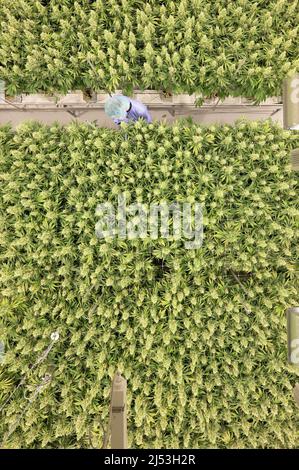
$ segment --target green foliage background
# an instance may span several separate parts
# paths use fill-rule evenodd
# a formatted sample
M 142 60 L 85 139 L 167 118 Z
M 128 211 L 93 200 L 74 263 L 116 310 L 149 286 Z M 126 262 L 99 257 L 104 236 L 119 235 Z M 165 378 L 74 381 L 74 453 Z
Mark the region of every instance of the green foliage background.
M 299 0 L 236 0 L 232 1 L 218 0 L 143 1 L 139 0 L 13 0 L 0 0 L 0 78 L 7 81 L 7 94 L 43 91 L 56 93 L 76 89 L 110 90 L 122 89 L 129 94 L 134 87 L 141 88 L 161 89 L 174 92 L 200 93 L 208 97 L 216 94 L 220 97 L 243 96 L 259 101 L 269 96 L 279 95 L 284 77 L 299 71 Z
M 29 374 L 24 394 L 20 389 L 6 407 L 0 421 L 0 434 L 3 447 L 81 447 L 93 445 L 99 447 L 107 419 L 111 378 L 118 367 L 128 380 L 129 447 L 195 448 L 200 447 L 298 447 L 299 414 L 292 396 L 292 388 L 299 375 L 288 367 L 285 308 L 298 303 L 298 175 L 289 169 L 290 150 L 299 145 L 299 136 L 268 122 L 248 122 L 240 120 L 234 128 L 228 125 L 204 127 L 179 122 L 172 127 L 159 123 L 147 125 L 142 121 L 117 131 L 100 128 L 92 124 L 72 124 L 65 128 L 55 124 L 49 127 L 33 122 L 24 124 L 15 131 L 8 126 L 0 127 L 0 237 L 1 339 L 5 342 L 6 356 L 2 369 L 1 402 L 24 373 Z M 98 203 L 108 200 L 116 204 L 117 194 L 125 190 L 128 202 L 197 201 L 204 203 L 204 243 L 199 250 L 185 250 L 184 240 L 146 239 L 142 240 L 98 239 L 95 234 L 95 209 Z M 47 371 L 53 374 L 53 380 L 34 402 L 11 437 L 5 441 L 5 435 L 27 403 L 26 399 Z M 60 338 L 42 365 L 32 372 L 27 369 L 48 345 L 52 331 L 59 331 Z M 253 273 L 247 281 L 242 281 L 246 292 L 226 274 L 228 269 Z

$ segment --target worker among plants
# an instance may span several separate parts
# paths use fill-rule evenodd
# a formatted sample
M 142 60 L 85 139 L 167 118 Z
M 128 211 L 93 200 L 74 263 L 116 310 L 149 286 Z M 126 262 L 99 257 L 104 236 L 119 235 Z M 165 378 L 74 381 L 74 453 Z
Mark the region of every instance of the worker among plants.
M 108 99 L 105 104 L 105 111 L 108 116 L 113 119 L 115 124 L 119 125 L 123 122 L 136 122 L 140 118 L 142 118 L 149 123 L 152 122 L 151 116 L 146 106 L 142 103 L 138 101 L 123 95 L 114 95 Z

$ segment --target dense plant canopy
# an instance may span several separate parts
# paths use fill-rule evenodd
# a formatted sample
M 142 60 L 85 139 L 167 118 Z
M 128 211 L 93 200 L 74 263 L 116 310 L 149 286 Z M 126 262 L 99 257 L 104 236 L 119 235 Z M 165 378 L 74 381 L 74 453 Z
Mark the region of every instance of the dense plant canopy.
M 123 89 L 129 93 L 132 88 L 162 89 L 173 92 L 200 93 L 207 97 L 215 95 L 222 97 L 242 95 L 260 102 L 267 97 L 281 94 L 282 82 L 285 76 L 299 71 L 299 0 L 235 0 L 230 2 L 219 0 L 142 1 L 138 0 L 48 0 L 0 0 L 0 79 L 7 81 L 7 92 L 12 95 L 21 92 L 65 92 L 72 89 L 116 90 Z
M 299 145 L 299 137 L 266 121 L 262 123 L 239 121 L 234 128 L 228 125 L 204 127 L 179 122 L 172 127 L 159 123 L 147 125 L 140 120 L 135 126 L 125 126 L 119 131 L 99 128 L 92 124 L 72 124 L 64 128 L 56 124 L 48 127 L 34 122 L 24 124 L 15 131 L 8 126 L 0 127 L 0 292 L 0 338 L 5 344 L 5 361 L 0 365 L 2 377 L 0 395 L 2 404 L 12 387 L 26 373 L 27 383 L 9 401 L 0 419 L 0 434 L 3 447 L 81 447 L 100 444 L 103 432 L 98 420 L 107 422 L 111 378 L 118 367 L 128 380 L 129 447 L 192 447 L 298 447 L 299 414 L 291 394 L 297 375 L 287 366 L 285 308 L 298 303 L 298 177 L 289 166 L 290 150 Z M 97 238 L 95 232 L 97 204 L 106 201 L 116 202 L 117 194 L 124 191 L 129 201 L 151 202 L 168 201 L 199 201 L 204 203 L 204 240 L 201 249 L 186 250 L 182 240 Z M 6 437 L 45 373 L 52 373 L 52 380 L 33 402 L 10 436 Z M 31 372 L 29 368 L 47 347 L 55 330 L 60 336 L 46 359 Z M 229 272 L 243 273 L 241 285 Z

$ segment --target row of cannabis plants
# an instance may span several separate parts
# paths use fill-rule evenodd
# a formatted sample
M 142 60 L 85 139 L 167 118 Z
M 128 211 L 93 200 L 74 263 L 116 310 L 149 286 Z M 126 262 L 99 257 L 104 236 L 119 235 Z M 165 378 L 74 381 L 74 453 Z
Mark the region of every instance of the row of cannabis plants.
M 135 126 L 126 125 L 119 131 L 104 129 L 91 124 L 72 124 L 66 127 L 27 123 L 14 130 L 8 126 L 0 127 L 0 329 L 5 348 L 4 360 L 1 364 L 0 409 L 23 376 L 27 379 L 6 404 L 0 418 L 0 434 L 3 447 L 99 447 L 108 416 L 111 379 L 118 368 L 128 380 L 128 416 L 129 446 L 145 448 L 228 447 L 298 447 L 299 414 L 291 394 L 297 374 L 287 365 L 285 308 L 298 303 L 298 178 L 289 165 L 290 151 L 299 145 L 299 137 L 269 122 L 239 122 L 233 127 L 228 125 L 204 127 L 182 122 L 171 127 L 158 123 L 147 125 L 140 120 Z M 149 237 L 129 239 L 112 236 L 100 239 L 95 233 L 97 204 L 108 202 L 116 205 L 120 193 L 127 195 L 127 203 L 200 202 L 203 207 L 204 236 L 201 248 L 186 249 L 183 239 Z M 52 348 L 44 357 L 53 333 L 59 333 Z M 48 378 L 38 395 L 36 391 L 44 376 Z M 43 360 L 33 367 L 42 355 Z
M 144 2 L 137 0 L 48 0 L 0 0 L 0 79 L 7 81 L 7 94 L 43 92 L 52 93 L 78 89 L 109 90 L 123 89 L 128 94 L 134 88 L 162 90 L 177 93 L 199 93 L 206 97 L 217 95 L 223 97 L 241 95 L 259 102 L 270 96 L 280 95 L 282 82 L 287 74 L 291 75 L 299 71 L 299 9 L 297 0 L 262 1 L 236 0 L 229 2 L 218 0 L 186 0 L 163 2 L 156 0 Z

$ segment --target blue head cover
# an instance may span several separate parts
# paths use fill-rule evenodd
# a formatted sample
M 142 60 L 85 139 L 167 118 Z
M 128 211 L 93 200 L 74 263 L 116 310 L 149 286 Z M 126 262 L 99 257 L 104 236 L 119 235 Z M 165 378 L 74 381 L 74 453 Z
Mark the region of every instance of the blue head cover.
M 126 118 L 127 110 L 129 109 L 130 105 L 130 101 L 128 97 L 121 95 L 114 95 L 105 102 L 105 111 L 107 115 L 113 119 L 124 119 Z

